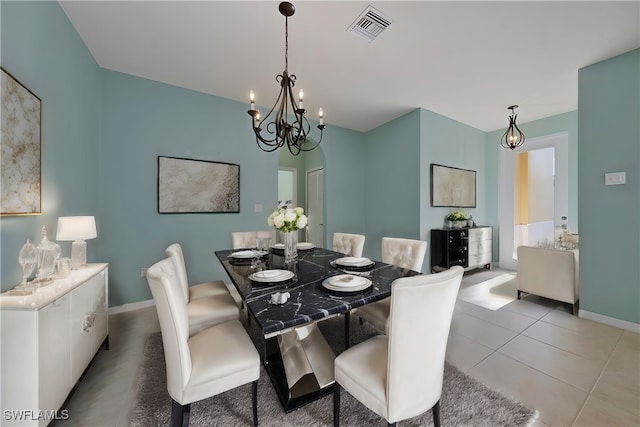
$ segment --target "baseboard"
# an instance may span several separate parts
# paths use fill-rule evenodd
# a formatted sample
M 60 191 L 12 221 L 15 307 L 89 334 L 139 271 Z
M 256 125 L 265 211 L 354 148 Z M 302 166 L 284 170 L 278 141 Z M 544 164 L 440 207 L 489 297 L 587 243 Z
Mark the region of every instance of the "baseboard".
M 582 318 L 594 321 L 616 327 L 629 331 L 637 333 L 640 333 L 640 324 L 635 323 L 623 320 L 610 317 L 580 309 L 578 314 L 580 318 Z
M 132 303 L 125 304 L 120 306 L 109 307 L 108 312 L 109 315 L 136 310 L 153 306 L 155 306 L 155 303 L 153 299 Z

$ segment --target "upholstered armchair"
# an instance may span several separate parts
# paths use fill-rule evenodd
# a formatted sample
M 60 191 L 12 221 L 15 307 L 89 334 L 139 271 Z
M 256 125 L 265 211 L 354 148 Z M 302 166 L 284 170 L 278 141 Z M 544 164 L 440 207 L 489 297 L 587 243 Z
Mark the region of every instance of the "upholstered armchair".
M 418 240 L 399 238 L 382 237 L 382 261 L 389 264 L 419 272 L 421 271 L 427 248 L 427 242 Z M 388 328 L 388 323 L 390 307 L 390 297 L 353 310 L 352 313 L 369 322 L 377 329 L 382 332 L 386 332 Z
M 174 260 L 167 258 L 151 266 L 147 272 L 147 279 L 156 305 L 164 349 L 167 379 L 167 389 L 172 401 L 171 426 L 188 426 L 191 403 L 210 397 L 248 383 L 252 383 L 253 423 L 257 426 L 257 383 L 260 373 L 260 357 L 248 335 L 239 321 L 235 320 L 221 323 L 190 335 L 190 325 L 178 273 Z
M 387 335 L 378 335 L 345 351 L 335 359 L 334 412 L 334 426 L 338 426 L 340 417 L 340 396 L 342 388 L 390 424 L 417 416 L 432 408 L 435 427 L 439 426 L 439 402 L 442 390 L 445 355 L 451 321 L 456 298 L 464 270 L 458 265 L 437 274 L 415 276 L 394 280 L 390 301 L 389 327 Z
M 230 320 L 237 320 L 239 316 L 239 307 L 229 292 L 225 284 L 221 281 L 204 283 L 193 287 L 189 287 L 185 264 L 179 244 L 173 244 L 164 251 L 169 255 L 169 260 L 173 262 L 176 273 L 175 278 L 182 300 L 186 307 L 188 317 L 189 333 L 192 335 L 216 324 Z
M 521 246 L 517 248 L 518 259 L 516 280 L 517 290 L 517 298 L 520 299 L 523 292 L 567 303 L 572 305 L 572 313 L 577 316 L 579 301 L 579 271 L 578 251 Z

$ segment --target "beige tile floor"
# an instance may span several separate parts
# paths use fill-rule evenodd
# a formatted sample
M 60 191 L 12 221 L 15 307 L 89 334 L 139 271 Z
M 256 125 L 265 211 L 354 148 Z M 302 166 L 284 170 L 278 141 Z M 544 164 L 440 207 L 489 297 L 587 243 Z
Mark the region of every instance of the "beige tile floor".
M 514 301 L 494 311 L 458 299 L 453 317 L 446 360 L 494 389 L 537 410 L 539 414 L 534 426 L 640 426 L 640 338 L 638 334 L 572 316 L 566 306 L 540 298 L 530 296 Z M 136 380 L 141 364 L 143 348 L 148 334 L 159 330 L 154 307 L 112 315 L 109 320 L 111 350 L 100 350 L 68 404 L 70 420 L 57 422 L 57 426 L 126 426 L 136 389 Z M 477 281 L 478 273 L 465 274 L 463 288 Z

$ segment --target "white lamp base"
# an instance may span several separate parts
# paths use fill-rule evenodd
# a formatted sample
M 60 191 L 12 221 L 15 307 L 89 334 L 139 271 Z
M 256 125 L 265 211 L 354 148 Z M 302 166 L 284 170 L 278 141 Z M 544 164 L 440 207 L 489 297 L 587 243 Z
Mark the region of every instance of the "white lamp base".
M 83 240 L 76 240 L 78 241 L 73 241 L 72 245 L 71 254 L 71 269 L 77 269 L 85 265 L 86 265 L 86 242 Z

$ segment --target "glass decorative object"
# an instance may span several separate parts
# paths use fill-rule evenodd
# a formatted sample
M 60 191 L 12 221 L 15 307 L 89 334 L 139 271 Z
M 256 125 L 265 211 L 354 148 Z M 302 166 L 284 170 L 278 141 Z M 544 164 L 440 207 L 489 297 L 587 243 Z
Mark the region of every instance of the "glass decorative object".
M 26 242 L 22 247 L 19 253 L 19 264 L 21 265 L 23 274 L 22 281 L 19 287 L 26 288 L 28 279 L 32 276 L 34 270 L 37 265 L 37 260 L 38 260 L 36 248 L 31 242 L 28 238 Z
M 284 231 L 283 234 L 284 251 L 285 257 L 285 262 L 293 261 L 297 256 L 297 245 L 298 237 L 297 239 L 298 231 Z
M 38 271 L 36 277 L 38 281 L 46 282 L 55 274 L 56 262 L 61 253 L 61 249 L 59 245 L 54 242 L 49 241 L 47 237 L 46 227 L 43 225 L 41 234 L 42 239 L 36 248 L 37 253 Z

